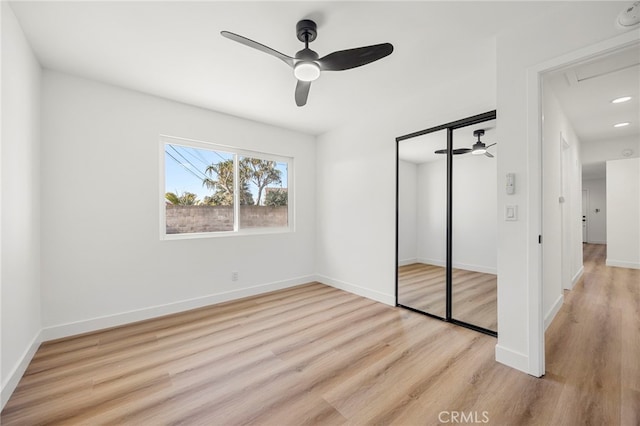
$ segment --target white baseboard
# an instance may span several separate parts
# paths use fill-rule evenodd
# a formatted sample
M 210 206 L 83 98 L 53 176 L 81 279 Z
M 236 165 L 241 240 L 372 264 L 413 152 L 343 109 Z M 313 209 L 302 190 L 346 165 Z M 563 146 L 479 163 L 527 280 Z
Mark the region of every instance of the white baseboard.
M 617 267 L 635 269 L 640 269 L 640 263 L 635 262 L 621 261 L 617 260 L 607 259 L 606 262 L 606 266 Z
M 322 283 L 366 298 L 392 306 L 395 306 L 395 295 L 390 295 L 349 283 L 322 275 L 318 275 L 316 280 Z
M 452 268 L 458 269 L 476 272 L 490 274 L 497 275 L 497 269 L 495 268 L 478 265 L 465 264 L 461 263 L 454 263 Z
M 419 258 L 418 258 L 417 261 L 424 264 L 438 266 L 445 267 L 446 265 L 445 261 L 440 259 Z
M 56 339 L 99 330 L 162 316 L 177 313 L 210 305 L 260 294 L 312 282 L 317 280 L 315 274 L 281 281 L 258 285 L 246 288 L 213 294 L 191 299 L 124 312 L 111 315 L 93 318 L 80 321 L 47 327 L 42 330 L 42 337 L 44 341 Z
M 572 279 L 571 284 L 571 286 L 569 290 L 572 290 L 582 276 L 584 272 L 584 265 L 581 265 L 581 266 L 577 272 Z
M 19 382 L 36 352 L 42 342 L 42 332 L 39 331 L 26 349 L 18 362 L 11 371 L 6 382 L 2 384 L 0 406 L 0 410 L 2 410 L 17 386 Z
M 480 265 L 476 265 L 461 263 L 456 263 L 454 262 L 452 266 L 457 269 L 490 274 L 497 275 L 497 268 L 493 267 L 489 267 Z M 430 259 L 422 258 L 418 258 L 418 262 L 426 264 L 444 267 L 447 266 L 443 260 Z
M 515 369 L 519 370 L 528 374 L 532 374 L 528 370 L 529 363 L 529 359 L 526 355 L 516 351 L 514 351 L 498 344 L 497 344 L 495 348 L 495 353 L 496 361 Z
M 410 259 L 399 260 L 398 262 L 398 266 L 404 266 L 413 264 L 418 262 L 418 259 L 414 258 L 412 258 Z
M 544 326 L 545 332 L 561 308 L 563 304 L 564 298 L 563 294 L 560 294 L 552 306 L 545 315 L 544 320 Z

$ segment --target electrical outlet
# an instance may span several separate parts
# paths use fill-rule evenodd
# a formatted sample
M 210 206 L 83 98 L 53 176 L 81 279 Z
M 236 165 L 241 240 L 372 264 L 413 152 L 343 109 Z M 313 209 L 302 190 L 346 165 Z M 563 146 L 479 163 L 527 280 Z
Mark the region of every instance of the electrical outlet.
M 237 271 L 233 271 L 231 277 L 232 281 L 238 281 L 238 273 Z

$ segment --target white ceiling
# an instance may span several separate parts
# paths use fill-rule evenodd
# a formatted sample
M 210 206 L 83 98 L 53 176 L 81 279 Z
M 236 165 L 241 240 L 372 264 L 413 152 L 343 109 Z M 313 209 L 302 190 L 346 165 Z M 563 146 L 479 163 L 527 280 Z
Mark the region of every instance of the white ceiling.
M 202 107 L 313 134 L 320 134 L 418 93 L 425 93 L 440 81 L 453 81 L 483 60 L 495 62 L 495 34 L 524 20 L 551 13 L 560 5 L 550 2 L 268 2 L 100 2 L 19 1 L 10 3 L 43 67 L 93 79 Z M 318 23 L 318 39 L 310 45 L 321 57 L 334 51 L 386 42 L 392 43 L 395 49 L 392 55 L 367 66 L 340 72 L 325 72 L 312 86 L 306 107 L 296 107 L 294 100 L 295 81 L 291 69 L 279 60 L 220 36 L 221 29 L 235 32 L 292 56 L 303 47 L 294 34 L 296 22 L 306 17 Z
M 583 164 L 583 178 L 604 178 L 606 160 L 623 158 L 622 151 L 631 148 L 633 157 L 640 156 L 640 101 L 640 43 L 562 69 L 545 76 L 544 83 L 549 84 L 572 125 L 581 144 Z M 631 101 L 612 105 L 612 100 L 623 96 L 632 96 Z M 629 126 L 614 129 L 613 124 L 629 121 Z M 590 155 L 589 151 L 598 151 L 598 156 Z M 597 147 L 593 144 L 603 145 Z
M 553 90 L 564 110 L 581 142 L 599 142 L 613 139 L 640 135 L 640 43 L 633 46 L 587 61 L 553 73 L 545 81 L 550 82 Z M 631 101 L 612 105 L 611 100 L 623 96 L 633 96 Z M 630 122 L 629 126 L 622 128 L 613 128 L 613 123 Z

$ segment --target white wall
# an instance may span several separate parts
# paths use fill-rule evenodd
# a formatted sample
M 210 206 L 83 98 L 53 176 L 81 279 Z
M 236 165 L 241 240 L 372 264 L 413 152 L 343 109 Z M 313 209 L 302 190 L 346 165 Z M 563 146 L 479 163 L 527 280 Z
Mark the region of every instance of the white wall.
M 606 223 L 607 214 L 606 203 L 606 178 L 601 179 L 593 179 L 583 180 L 582 185 L 583 189 L 588 191 L 587 214 L 587 242 L 597 244 L 607 244 Z M 596 208 L 600 211 L 596 213 Z
M 500 34 L 497 40 L 497 82 L 498 138 L 501 144 L 500 157 L 498 164 L 498 177 L 510 172 L 516 173 L 516 195 L 506 195 L 503 190 L 498 192 L 499 211 L 507 204 L 518 204 L 520 219 L 514 222 L 498 222 L 498 345 L 496 349 L 496 360 L 535 375 L 542 375 L 540 357 L 543 340 L 535 331 L 540 321 L 535 304 L 538 279 L 540 248 L 537 241 L 540 232 L 539 171 L 536 133 L 529 119 L 537 114 L 539 106 L 530 100 L 535 99 L 535 89 L 528 85 L 528 78 L 535 68 L 558 57 L 618 35 L 623 32 L 614 26 L 615 18 L 626 3 L 602 2 L 582 2 L 559 5 L 542 19 L 518 24 L 517 28 Z
M 640 158 L 607 161 L 606 167 L 607 219 L 607 256 L 606 265 L 613 266 L 640 269 Z
M 418 247 L 418 257 L 421 263 L 444 266 L 446 262 L 447 206 L 447 160 L 443 158 L 439 160 L 421 164 L 418 168 L 418 197 L 417 209 L 418 221 L 417 225 Z
M 418 195 L 417 190 L 417 168 L 416 164 L 411 162 L 400 160 L 398 164 L 398 184 L 399 188 L 398 197 L 398 262 L 400 266 L 417 262 L 417 199 Z
M 453 266 L 462 269 L 494 274 L 497 272 L 497 223 L 498 219 L 497 208 L 497 164 L 499 147 L 495 146 L 489 150 L 495 155 L 494 159 L 483 156 L 466 155 L 454 157 L 453 178 Z M 492 137 L 492 131 L 487 131 L 486 137 Z M 459 136 L 454 133 L 454 141 Z M 469 134 L 469 141 L 473 139 Z
M 496 238 L 496 201 L 497 193 L 496 158 L 491 159 L 484 156 L 463 155 L 454 157 L 453 178 L 453 267 L 467 270 L 496 274 L 497 243 Z M 423 263 L 445 266 L 446 259 L 446 161 L 436 161 L 422 164 L 418 167 L 418 259 Z M 497 153 L 497 148 L 491 148 L 492 152 Z
M 41 319 L 40 278 L 40 105 L 41 69 L 25 39 L 16 17 L 6 2 L 1 2 L 2 26 L 2 81 L 2 124 L 0 152 L 1 164 L 1 269 L 1 356 L 2 407 L 5 404 L 40 342 Z
M 563 299 L 563 289 L 571 289 L 581 274 L 582 270 L 582 209 L 580 143 L 571 124 L 552 90 L 549 86 L 544 86 L 543 111 L 544 116 L 542 150 L 542 183 L 543 187 L 542 210 L 543 260 L 543 311 L 545 318 L 545 325 L 549 325 L 561 307 Z
M 497 39 L 497 53 L 490 49 L 475 52 L 477 59 L 465 54 L 465 62 L 473 64 L 467 78 L 456 81 L 444 79 L 422 81 L 416 88 L 416 95 L 401 105 L 380 105 L 380 114 L 350 124 L 318 137 L 318 270 L 323 280 L 362 295 L 390 303 L 394 301 L 394 212 L 395 137 L 474 114 L 494 109 L 493 101 L 497 98 L 499 144 L 497 205 L 500 213 L 508 203 L 519 207 L 519 220 L 514 222 L 498 221 L 498 344 L 495 355 L 500 362 L 533 374 L 539 374 L 540 365 L 531 354 L 539 352 L 540 341 L 533 342 L 530 333 L 531 293 L 536 285 L 539 265 L 535 264 L 538 235 L 542 227 L 534 220 L 541 208 L 535 194 L 536 181 L 529 180 L 529 176 L 539 176 L 538 165 L 530 165 L 530 147 L 538 143 L 528 138 L 533 132 L 528 122 L 527 69 L 559 56 L 620 34 L 613 23 L 623 3 L 581 2 L 577 8 L 575 4 L 560 4 L 544 17 L 527 22 L 518 22 L 514 30 L 503 32 Z M 504 194 L 501 178 L 510 172 L 516 173 L 516 194 Z M 332 209 L 334 205 L 347 206 L 347 210 Z
M 59 337 L 311 281 L 315 276 L 315 138 L 309 136 L 46 70 L 43 82 L 42 232 L 43 317 L 45 338 Z M 159 181 L 160 133 L 294 157 L 296 202 L 295 211 L 296 229 L 294 233 L 160 241 Z M 239 281 L 231 282 L 231 271 L 239 271 Z
M 317 162 L 318 213 L 317 218 L 317 262 L 320 279 L 324 282 L 388 304 L 395 304 L 395 211 L 396 137 L 472 115 L 495 109 L 495 68 L 493 40 L 488 40 L 484 49 L 477 49 L 461 58 L 458 51 L 455 56 L 465 64 L 474 63 L 473 67 L 460 66 L 467 71 L 465 78 L 422 82 L 416 86 L 415 96 L 398 105 L 380 104 L 378 113 L 360 121 L 353 122 L 318 137 Z

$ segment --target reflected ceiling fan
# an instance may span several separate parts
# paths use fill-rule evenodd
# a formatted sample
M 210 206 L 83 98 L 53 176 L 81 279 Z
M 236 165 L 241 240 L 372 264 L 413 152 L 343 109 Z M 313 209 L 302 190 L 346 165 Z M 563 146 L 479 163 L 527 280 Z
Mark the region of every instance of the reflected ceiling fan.
M 485 134 L 485 129 L 478 129 L 473 132 L 473 136 L 478 138 L 477 142 L 470 148 L 460 148 L 452 150 L 453 155 L 457 155 L 469 153 L 473 155 L 484 155 L 490 158 L 494 158 L 494 156 L 486 150 L 492 146 L 496 145 L 496 143 L 491 144 L 487 145 L 480 140 L 481 136 Z M 439 149 L 433 153 L 440 154 L 446 154 L 448 149 Z
M 295 91 L 295 100 L 298 107 L 306 104 L 311 83 L 320 77 L 321 71 L 340 71 L 358 67 L 379 60 L 393 53 L 393 47 L 390 43 L 386 43 L 338 51 L 332 53 L 320 58 L 318 54 L 309 48 L 309 43 L 315 40 L 317 36 L 317 24 L 311 20 L 301 20 L 296 24 L 297 38 L 306 46 L 301 50 L 292 58 L 271 48 L 242 36 L 226 31 L 221 32 L 222 36 L 273 56 L 281 60 L 293 68 L 297 83 Z

